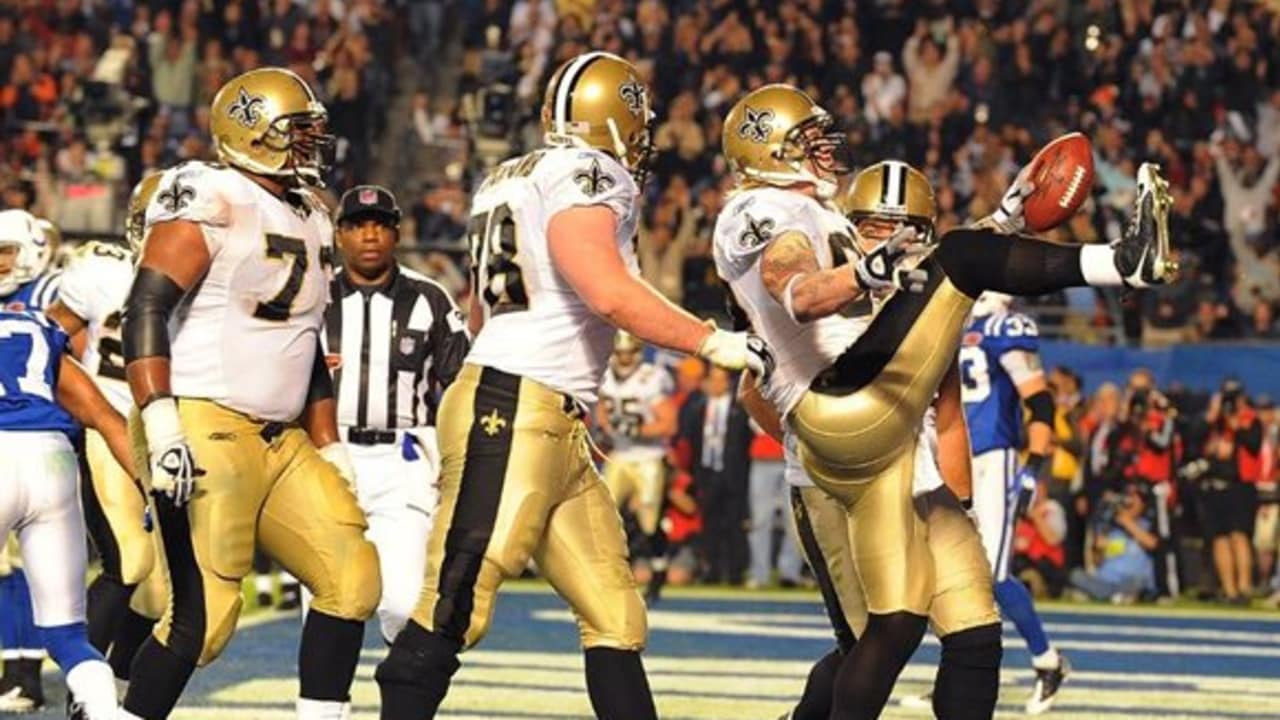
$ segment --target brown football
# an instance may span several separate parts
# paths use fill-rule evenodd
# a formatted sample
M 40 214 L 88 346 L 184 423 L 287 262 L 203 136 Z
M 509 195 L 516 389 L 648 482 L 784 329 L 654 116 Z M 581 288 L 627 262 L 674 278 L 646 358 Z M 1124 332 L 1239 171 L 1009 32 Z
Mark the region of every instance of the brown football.
M 1032 178 L 1035 185 L 1034 191 L 1023 200 L 1024 215 L 1027 229 L 1036 232 L 1048 230 L 1065 222 L 1077 211 L 1091 193 L 1094 179 L 1094 163 L 1091 143 L 1082 133 L 1074 132 L 1055 139 L 1039 151 L 1032 161 Z

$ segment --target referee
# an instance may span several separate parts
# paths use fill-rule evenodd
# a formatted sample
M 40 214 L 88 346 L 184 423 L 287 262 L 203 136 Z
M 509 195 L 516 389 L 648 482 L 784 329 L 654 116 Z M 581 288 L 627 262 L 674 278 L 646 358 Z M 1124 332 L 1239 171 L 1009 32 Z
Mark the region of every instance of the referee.
M 448 292 L 439 284 L 395 263 L 394 250 L 398 241 L 401 212 L 392 194 L 383 187 L 369 185 L 353 187 L 342 196 L 336 221 L 338 246 L 343 256 L 343 267 L 332 282 L 326 318 L 326 359 L 334 375 L 338 421 L 356 470 L 356 493 L 368 520 L 367 538 L 375 544 L 380 557 L 383 591 L 378 610 L 382 633 L 388 642 L 396 636 L 416 604 L 424 576 L 426 544 L 438 499 L 436 485 L 439 468 L 435 415 L 440 391 L 454 379 L 470 347 L 470 338 L 464 321 Z

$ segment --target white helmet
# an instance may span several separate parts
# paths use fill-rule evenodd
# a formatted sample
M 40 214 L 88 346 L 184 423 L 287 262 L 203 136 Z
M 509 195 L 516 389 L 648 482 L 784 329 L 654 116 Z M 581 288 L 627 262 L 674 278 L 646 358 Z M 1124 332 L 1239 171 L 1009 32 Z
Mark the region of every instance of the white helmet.
M 971 313 L 973 317 L 984 317 L 1008 311 L 1014 300 L 1013 296 L 1007 294 L 991 291 L 984 291 L 974 303 Z
M 16 260 L 11 270 L 0 277 L 0 296 L 8 295 L 16 291 L 21 285 L 37 278 L 47 267 L 50 257 L 50 245 L 45 233 L 34 216 L 24 210 L 13 209 L 0 212 L 0 246 L 17 245 L 18 251 Z

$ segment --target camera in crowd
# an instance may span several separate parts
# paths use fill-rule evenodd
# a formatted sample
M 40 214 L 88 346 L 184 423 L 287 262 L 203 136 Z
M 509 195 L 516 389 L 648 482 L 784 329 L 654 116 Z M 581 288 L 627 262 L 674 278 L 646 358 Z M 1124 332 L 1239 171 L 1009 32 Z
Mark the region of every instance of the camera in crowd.
M 1117 489 L 1111 489 L 1104 492 L 1099 499 L 1094 518 L 1095 528 L 1101 533 L 1113 526 L 1120 526 L 1116 519 L 1122 510 L 1132 511 L 1141 505 L 1141 515 L 1154 520 L 1154 504 L 1151 500 L 1151 490 L 1148 483 L 1141 481 L 1126 482 Z

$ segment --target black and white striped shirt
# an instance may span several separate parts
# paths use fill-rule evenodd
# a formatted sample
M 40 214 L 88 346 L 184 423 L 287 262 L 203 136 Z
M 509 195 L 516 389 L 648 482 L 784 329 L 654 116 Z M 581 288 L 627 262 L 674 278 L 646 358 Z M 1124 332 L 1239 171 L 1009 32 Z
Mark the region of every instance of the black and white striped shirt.
M 338 423 L 343 426 L 389 430 L 434 425 L 439 392 L 453 380 L 470 348 L 470 339 L 464 319 L 447 291 L 439 283 L 397 265 L 386 282 L 378 286 L 360 286 L 350 282 L 346 272 L 339 272 L 331 286 L 331 301 L 326 313 L 326 354 L 334 376 Z

